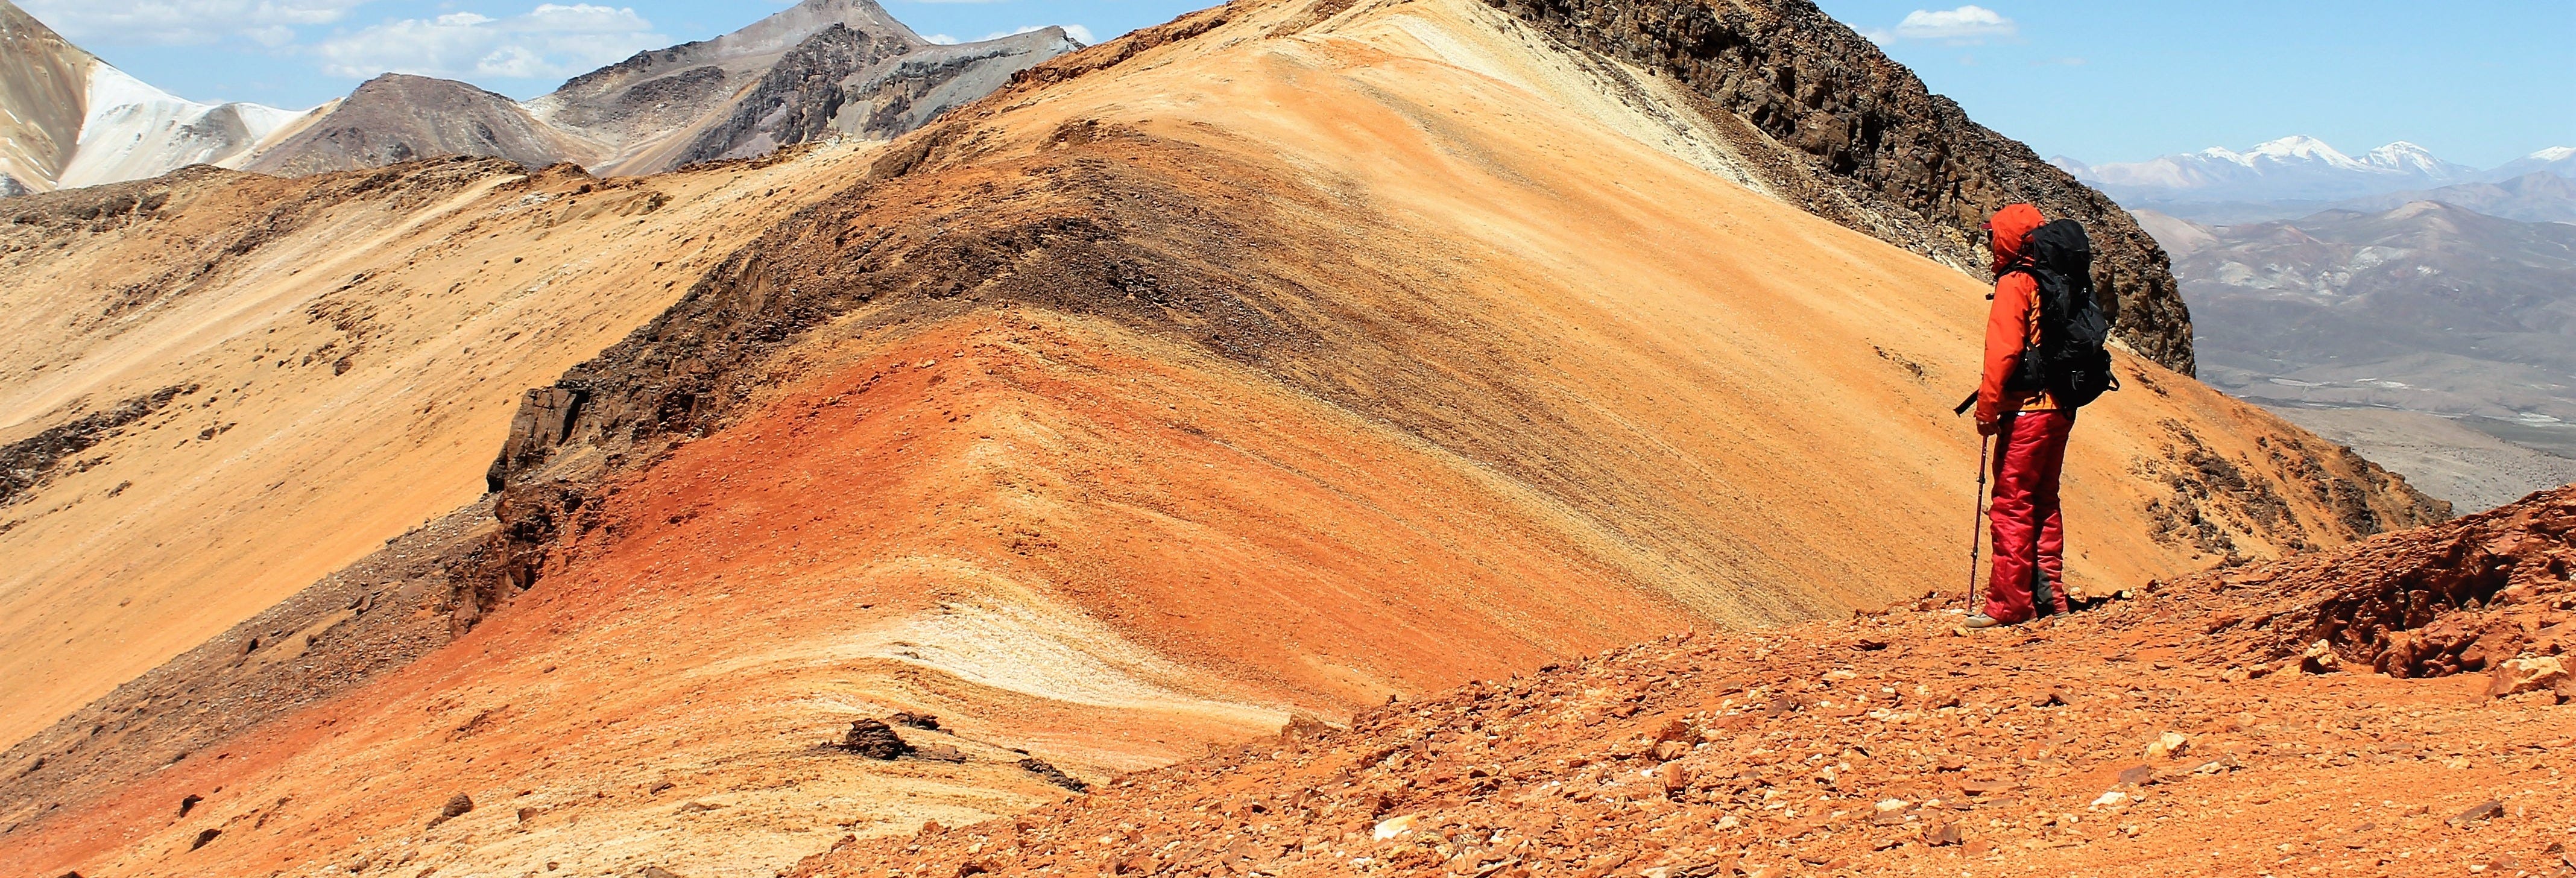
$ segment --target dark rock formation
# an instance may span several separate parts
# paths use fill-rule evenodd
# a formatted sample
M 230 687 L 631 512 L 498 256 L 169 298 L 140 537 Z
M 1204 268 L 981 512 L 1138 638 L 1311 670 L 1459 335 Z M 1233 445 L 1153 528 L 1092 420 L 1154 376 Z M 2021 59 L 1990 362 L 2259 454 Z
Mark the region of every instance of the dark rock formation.
M 196 392 L 199 386 L 195 385 L 163 388 L 45 430 L 33 436 L 0 447 L 0 506 L 9 503 L 15 496 L 44 482 L 64 461 L 114 436 L 121 428 L 159 412 L 178 397 Z
M 1066 773 L 1057 767 L 1043 760 L 1033 757 L 1020 760 L 1017 764 L 1022 769 L 1037 775 L 1052 784 L 1077 793 L 1089 792 L 1090 784 Z
M 563 441 L 576 417 L 583 398 L 582 392 L 561 388 L 535 388 L 526 391 L 512 421 L 501 453 L 487 472 L 488 491 L 499 491 L 504 487 L 506 474 L 512 469 L 540 459 Z
M 1736 118 L 1753 130 L 1737 144 L 1761 164 L 1756 170 L 1777 193 L 1827 219 L 1972 271 L 1988 262 L 1977 250 L 1977 227 L 1996 208 L 2018 201 L 2032 202 L 2051 218 L 2073 217 L 2086 223 L 2096 248 L 2095 281 L 2114 300 L 2116 337 L 2148 358 L 2188 375 L 2195 370 L 2190 319 L 2161 248 L 2113 201 L 2044 161 L 2025 145 L 1976 124 L 1950 99 L 1931 94 L 1916 76 L 1807 0 L 1486 0 L 1570 46 L 1600 53 L 1674 80 L 1709 102 L 1706 109 Z
M 872 719 L 854 720 L 838 747 L 877 760 L 894 760 L 910 752 L 914 749 L 902 740 L 885 722 Z

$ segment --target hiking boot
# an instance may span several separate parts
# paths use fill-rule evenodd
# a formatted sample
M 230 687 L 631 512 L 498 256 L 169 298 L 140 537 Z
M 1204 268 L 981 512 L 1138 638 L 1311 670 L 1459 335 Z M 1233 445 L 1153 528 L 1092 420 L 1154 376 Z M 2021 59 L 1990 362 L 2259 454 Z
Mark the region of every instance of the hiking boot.
M 1983 613 L 1977 613 L 1969 616 L 1963 621 L 1962 626 L 1969 629 L 1981 629 L 2004 626 L 2008 624 Z

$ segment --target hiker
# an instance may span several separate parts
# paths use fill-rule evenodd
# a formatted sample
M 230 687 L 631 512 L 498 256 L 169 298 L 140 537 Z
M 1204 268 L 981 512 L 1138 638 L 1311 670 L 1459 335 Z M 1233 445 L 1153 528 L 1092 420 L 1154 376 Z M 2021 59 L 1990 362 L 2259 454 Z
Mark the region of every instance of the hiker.
M 2070 609 L 2064 589 L 2064 527 L 2059 497 L 2060 475 L 2077 409 L 2115 384 L 2104 347 L 2108 329 L 2089 279 L 2090 248 L 2080 225 L 2068 219 L 2049 224 L 2034 206 L 2018 202 L 1998 210 L 1986 225 L 1996 278 L 1986 330 L 1982 380 L 1973 401 L 1979 434 L 1994 438 L 1993 492 L 1987 516 L 1992 534 L 1993 555 L 1983 611 L 1967 618 L 1967 627 L 1982 628 L 2014 624 Z

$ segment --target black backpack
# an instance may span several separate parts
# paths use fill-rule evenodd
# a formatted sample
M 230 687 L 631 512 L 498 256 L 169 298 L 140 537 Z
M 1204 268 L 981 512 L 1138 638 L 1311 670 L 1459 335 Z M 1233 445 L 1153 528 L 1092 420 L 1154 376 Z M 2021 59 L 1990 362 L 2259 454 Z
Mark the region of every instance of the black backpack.
M 2006 380 L 2008 390 L 2047 389 L 2063 406 L 2080 407 L 2119 387 L 2107 349 L 2110 325 L 2098 302 L 2090 275 L 2092 253 L 2084 227 L 2073 219 L 2059 219 L 2032 231 L 2025 245 L 2026 260 L 2005 270 L 2025 272 L 2035 281 L 2040 312 L 2036 342 L 2025 348 L 2015 372 Z

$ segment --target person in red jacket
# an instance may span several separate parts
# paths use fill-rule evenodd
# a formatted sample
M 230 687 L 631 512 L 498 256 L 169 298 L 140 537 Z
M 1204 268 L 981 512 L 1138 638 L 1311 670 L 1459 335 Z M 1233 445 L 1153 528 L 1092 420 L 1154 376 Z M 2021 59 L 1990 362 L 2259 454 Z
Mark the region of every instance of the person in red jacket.
M 2048 610 L 2063 613 L 2069 609 L 2062 587 L 2064 534 L 2059 498 L 2060 475 L 2075 411 L 2058 403 L 2046 389 L 2007 390 L 2007 380 L 2039 330 L 2038 283 L 2026 272 L 2026 238 L 2046 221 L 2033 205 L 2017 203 L 1998 210 L 1986 225 L 1997 279 L 1985 335 L 1982 381 L 1975 404 L 1979 433 L 1994 437 L 1994 486 L 1988 515 L 1992 533 L 1993 558 L 1983 612 L 1969 617 L 1966 624 L 1973 629 L 2014 624 L 2035 618 L 2043 608 L 2036 603 L 2034 584 L 2044 584 Z

